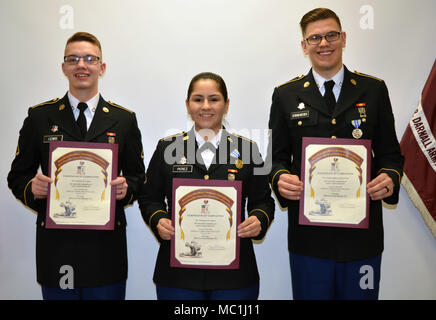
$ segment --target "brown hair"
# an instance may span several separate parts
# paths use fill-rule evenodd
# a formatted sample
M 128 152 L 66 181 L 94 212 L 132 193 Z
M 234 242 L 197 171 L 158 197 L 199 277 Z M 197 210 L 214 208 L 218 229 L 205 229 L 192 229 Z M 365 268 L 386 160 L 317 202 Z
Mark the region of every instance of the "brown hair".
M 300 25 L 303 36 L 304 37 L 308 24 L 321 20 L 332 18 L 337 22 L 340 28 L 340 30 L 342 29 L 339 17 L 337 16 L 335 12 L 327 8 L 316 8 L 306 13 L 302 18 L 300 22 Z
M 85 32 L 78 32 L 74 34 L 67 40 L 66 46 L 71 43 L 74 42 L 84 41 L 89 42 L 95 45 L 99 48 L 100 52 L 102 53 L 101 45 L 99 40 L 93 35 L 89 33 Z
M 221 76 L 218 75 L 211 72 L 203 72 L 193 77 L 188 88 L 187 99 L 188 101 L 190 97 L 194 88 L 195 83 L 200 80 L 205 80 L 209 79 L 215 81 L 218 85 L 220 93 L 223 95 L 225 101 L 227 101 L 228 97 L 228 95 L 226 85 L 224 81 Z

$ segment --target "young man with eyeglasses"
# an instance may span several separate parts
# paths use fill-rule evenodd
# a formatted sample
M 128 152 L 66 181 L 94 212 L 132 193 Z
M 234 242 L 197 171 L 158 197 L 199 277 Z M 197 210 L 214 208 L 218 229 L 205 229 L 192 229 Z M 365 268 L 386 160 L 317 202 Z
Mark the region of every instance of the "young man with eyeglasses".
M 313 66 L 308 74 L 293 79 L 275 88 L 273 95 L 269 123 L 272 134 L 272 160 L 271 185 L 282 207 L 288 207 L 288 245 L 290 256 L 293 295 L 294 299 L 378 299 L 381 259 L 383 248 L 382 200 L 390 204 L 397 204 L 402 172 L 403 160 L 394 127 L 394 119 L 386 85 L 382 80 L 356 72 L 352 73 L 342 63 L 342 52 L 346 44 L 346 33 L 342 31 L 339 17 L 331 9 L 317 8 L 304 15 L 300 22 L 303 38 L 300 45 Z M 301 175 L 302 159 L 302 137 L 318 137 L 334 139 L 339 138 L 371 140 L 372 150 L 370 181 L 366 187 L 369 198 L 369 228 L 348 228 L 337 224 L 333 226 L 300 224 L 300 201 L 304 196 L 304 188 L 311 188 L 303 183 L 304 179 Z M 334 215 L 334 210 L 328 214 Z
M 102 60 L 102 52 L 99 40 L 91 34 L 79 31 L 67 40 L 62 70 L 69 82 L 69 89 L 63 98 L 48 101 L 30 108 L 19 135 L 18 146 L 8 177 L 8 184 L 16 198 L 29 208 L 37 212 L 36 253 L 37 281 L 41 284 L 43 299 L 66 299 L 70 300 L 91 299 L 124 299 L 127 274 L 126 220 L 123 207 L 132 204 L 136 197 L 138 190 L 145 180 L 141 134 L 137 124 L 135 113 L 103 99 L 99 92 L 98 85 L 99 78 L 105 73 L 106 65 Z M 49 142 L 54 140 L 111 143 L 118 143 L 118 177 L 109 182 L 116 194 L 115 230 L 106 231 L 94 230 L 46 229 L 46 207 L 49 185 L 54 181 L 48 176 Z M 64 276 L 68 277 L 69 282 L 66 286 Z

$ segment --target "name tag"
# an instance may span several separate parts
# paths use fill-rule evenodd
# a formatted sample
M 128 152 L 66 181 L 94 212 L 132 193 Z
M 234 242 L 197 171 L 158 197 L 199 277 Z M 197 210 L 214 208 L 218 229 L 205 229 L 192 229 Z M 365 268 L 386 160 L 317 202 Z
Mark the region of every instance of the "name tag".
M 63 141 L 63 135 L 45 135 L 43 138 L 43 142 L 46 143 L 50 143 L 50 141 Z
M 185 165 L 179 164 L 177 165 L 173 165 L 172 168 L 172 172 L 175 173 L 192 173 L 193 171 L 193 165 L 183 164 Z
M 309 118 L 309 110 L 305 110 L 305 111 L 292 112 L 291 115 L 291 119 L 298 119 Z

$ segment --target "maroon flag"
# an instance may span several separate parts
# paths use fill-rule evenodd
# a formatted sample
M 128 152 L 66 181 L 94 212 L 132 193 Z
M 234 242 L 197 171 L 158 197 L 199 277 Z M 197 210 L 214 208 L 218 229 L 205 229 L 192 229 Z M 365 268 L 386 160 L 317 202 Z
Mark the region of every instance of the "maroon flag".
M 436 127 L 436 59 L 434 64 L 423 90 L 421 100 L 416 111 L 415 111 L 403 136 L 401 142 L 401 150 L 405 158 L 403 179 L 402 184 L 414 204 L 420 212 L 426 223 L 436 238 L 436 141 L 435 137 Z

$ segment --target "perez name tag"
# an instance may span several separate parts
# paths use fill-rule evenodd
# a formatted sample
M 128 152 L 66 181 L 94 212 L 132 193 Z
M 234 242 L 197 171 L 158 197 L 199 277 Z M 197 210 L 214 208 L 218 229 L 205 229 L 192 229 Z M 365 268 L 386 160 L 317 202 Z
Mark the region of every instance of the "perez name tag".
M 192 165 L 184 164 L 181 164 L 177 165 L 173 165 L 172 168 L 172 172 L 175 173 L 192 173 L 193 169 L 193 167 Z

